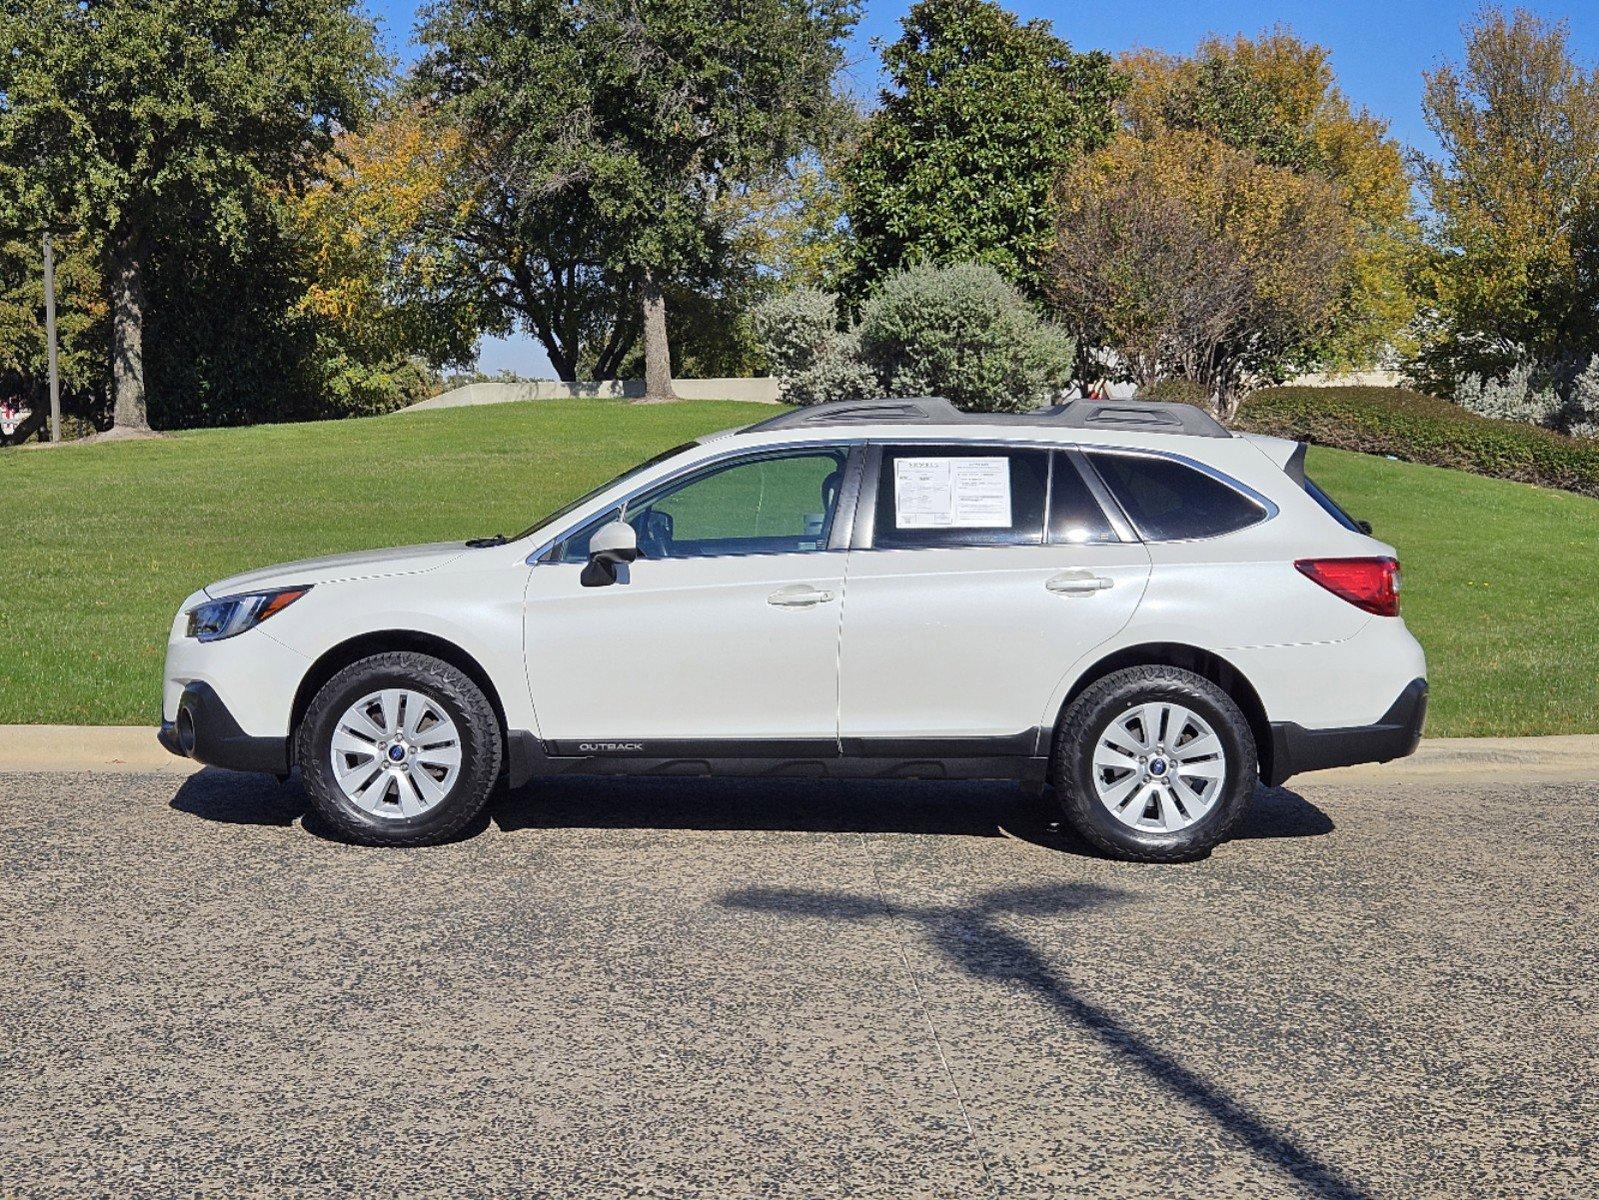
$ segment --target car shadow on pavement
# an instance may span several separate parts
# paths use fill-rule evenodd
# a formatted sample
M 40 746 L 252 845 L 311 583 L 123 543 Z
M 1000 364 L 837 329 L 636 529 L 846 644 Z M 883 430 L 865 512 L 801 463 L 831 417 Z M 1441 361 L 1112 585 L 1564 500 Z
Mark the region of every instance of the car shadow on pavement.
M 1091 1037 L 1118 1060 L 1144 1074 L 1175 1101 L 1211 1121 L 1242 1142 L 1264 1165 L 1289 1175 L 1307 1194 L 1329 1200 L 1363 1200 L 1367 1193 L 1332 1164 L 1222 1088 L 1186 1066 L 1126 1024 L 1111 1011 L 1075 993 L 1068 978 L 1018 934 L 1001 926 L 1005 918 L 1072 917 L 1137 898 L 1124 890 L 1087 884 L 1064 884 L 1030 888 L 995 890 L 955 905 L 900 905 L 875 896 L 829 891 L 751 887 L 728 892 L 717 902 L 724 907 L 801 918 L 851 922 L 886 921 L 917 934 L 942 957 L 970 976 L 1004 986 L 1021 986 Z
M 463 837 L 481 831 L 490 819 L 504 832 L 550 828 L 791 831 L 826 833 L 903 833 L 1011 837 L 1063 852 L 1099 856 L 1064 826 L 1054 800 L 1002 783 L 913 782 L 715 779 L 636 779 L 596 776 L 555 779 L 496 795 L 485 816 L 470 824 Z M 271 777 L 207 768 L 185 779 L 170 802 L 172 809 L 219 823 L 288 827 L 299 821 L 314 835 L 331 836 L 313 812 L 297 777 L 283 784 Z M 1291 790 L 1261 788 L 1233 836 L 1238 839 L 1316 837 L 1333 831 L 1334 824 L 1318 807 Z
M 297 774 L 285 782 L 264 774 L 241 773 L 208 767 L 186 778 L 169 803 L 172 809 L 218 823 L 288 827 L 298 822 L 305 831 L 325 840 L 340 842 L 346 840 L 323 821 L 311 806 Z M 479 814 L 450 841 L 463 840 L 482 832 L 488 825 L 488 814 Z
M 235 772 L 207 767 L 185 779 L 170 802 L 172 809 L 220 823 L 289 826 L 308 814 L 309 806 L 297 778 L 285 784 L 268 775 Z
M 618 828 L 946 834 L 1016 838 L 1064 852 L 1099 856 L 1063 824 L 1053 795 L 1037 795 L 1004 783 L 570 777 L 539 783 L 501 796 L 491 808 L 491 817 L 503 832 L 543 828 Z M 1297 793 L 1283 788 L 1260 788 L 1233 836 L 1242 839 L 1316 837 L 1333 831 L 1334 825 L 1322 810 Z

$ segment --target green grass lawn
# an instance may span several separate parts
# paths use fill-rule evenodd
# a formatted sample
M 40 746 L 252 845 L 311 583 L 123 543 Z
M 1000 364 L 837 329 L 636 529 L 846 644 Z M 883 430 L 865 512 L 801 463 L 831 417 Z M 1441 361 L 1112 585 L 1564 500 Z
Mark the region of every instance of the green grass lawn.
M 343 421 L 186 432 L 158 440 L 55 449 L 9 450 L 0 455 L 0 492 L 7 513 L 0 565 L 0 723 L 157 723 L 159 683 L 167 632 L 179 602 L 204 584 L 246 568 L 347 550 L 518 532 L 554 508 L 650 455 L 705 433 L 774 415 L 772 406 L 699 402 L 641 407 L 620 401 L 575 400 L 474 407 Z
M 1403 570 L 1402 611 L 1407 623 L 1426 648 L 1432 688 L 1427 732 L 1430 737 L 1599 733 L 1599 501 L 1570 493 L 1335 450 L 1312 449 L 1308 471 L 1354 515 L 1371 521 L 1376 535 L 1399 548 Z
M 165 635 L 177 604 L 198 586 L 242 569 L 341 550 L 514 532 L 573 496 L 657 451 L 703 433 L 772 415 L 769 406 L 697 402 L 656 406 L 581 400 L 478 407 L 340 422 L 182 433 L 157 441 L 0 453 L 0 488 L 6 515 L 0 560 L 0 723 L 155 723 Z M 1599 500 L 1335 451 L 1316 451 L 1310 468 L 1329 490 L 1403 552 L 1406 617 L 1428 649 L 1434 692 L 1429 734 L 1599 732 L 1599 694 L 1592 665 L 1599 660 Z

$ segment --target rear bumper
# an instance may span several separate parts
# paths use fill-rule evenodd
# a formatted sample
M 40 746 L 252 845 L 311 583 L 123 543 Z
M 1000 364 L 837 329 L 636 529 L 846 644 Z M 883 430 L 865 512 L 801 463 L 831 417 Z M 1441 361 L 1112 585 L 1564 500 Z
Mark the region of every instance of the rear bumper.
M 254 736 L 244 733 L 237 721 L 212 687 L 205 682 L 194 682 L 185 687 L 179 699 L 175 720 L 164 722 L 157 736 L 161 745 L 173 754 L 209 765 L 233 770 L 283 775 L 288 773 L 287 738 Z
M 1370 762 L 1386 762 L 1412 754 L 1419 744 L 1427 708 L 1428 686 L 1424 677 L 1410 681 L 1384 715 L 1373 725 L 1325 729 L 1307 729 L 1293 722 L 1271 724 L 1271 764 L 1262 781 L 1273 787 L 1298 773 Z

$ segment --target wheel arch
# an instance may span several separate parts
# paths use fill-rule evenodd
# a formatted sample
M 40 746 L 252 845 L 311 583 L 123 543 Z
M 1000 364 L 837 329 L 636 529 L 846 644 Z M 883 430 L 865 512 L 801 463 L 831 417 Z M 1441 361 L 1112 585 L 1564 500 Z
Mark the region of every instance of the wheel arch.
M 452 641 L 437 635 L 411 630 L 392 629 L 364 633 L 341 642 L 327 650 L 313 662 L 298 685 L 291 710 L 288 736 L 291 742 L 297 735 L 300 724 L 314 697 L 324 684 L 342 669 L 364 658 L 384 652 L 409 651 L 430 655 L 459 669 L 481 689 L 495 713 L 502 738 L 507 734 L 507 719 L 501 697 L 491 678 L 474 656 Z
M 1169 666 L 1191 671 L 1216 685 L 1237 703 L 1249 723 L 1255 742 L 1261 778 L 1271 778 L 1273 750 L 1270 726 L 1264 706 L 1255 688 L 1237 667 L 1216 653 L 1190 644 L 1169 642 L 1150 642 L 1121 648 L 1102 657 L 1084 669 L 1070 687 L 1056 713 L 1050 731 L 1047 751 L 1052 761 L 1054 745 L 1066 713 L 1077 698 L 1096 682 L 1117 671 L 1134 666 Z

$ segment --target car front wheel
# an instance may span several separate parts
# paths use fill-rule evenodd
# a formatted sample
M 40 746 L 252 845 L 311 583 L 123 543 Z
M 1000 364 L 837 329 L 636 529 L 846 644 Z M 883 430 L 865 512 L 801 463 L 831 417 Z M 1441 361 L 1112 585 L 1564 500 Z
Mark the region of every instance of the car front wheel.
M 1247 719 L 1232 698 L 1210 681 L 1184 669 L 1145 665 L 1116 672 L 1090 686 L 1068 709 L 1056 738 L 1053 769 L 1068 821 L 1081 836 L 1111 856 L 1133 861 L 1172 862 L 1201 858 L 1227 837 L 1248 806 L 1258 776 L 1256 744 Z
M 295 743 L 295 759 L 316 812 L 342 837 L 369 845 L 412 846 L 441 842 L 459 833 L 485 806 L 500 772 L 502 740 L 495 712 L 480 688 L 462 671 L 439 659 L 417 652 L 388 652 L 364 658 L 338 672 L 319 689 L 302 720 Z

